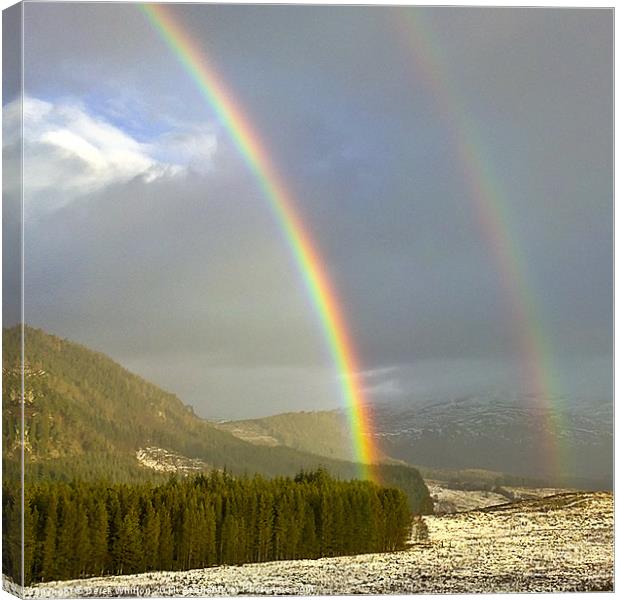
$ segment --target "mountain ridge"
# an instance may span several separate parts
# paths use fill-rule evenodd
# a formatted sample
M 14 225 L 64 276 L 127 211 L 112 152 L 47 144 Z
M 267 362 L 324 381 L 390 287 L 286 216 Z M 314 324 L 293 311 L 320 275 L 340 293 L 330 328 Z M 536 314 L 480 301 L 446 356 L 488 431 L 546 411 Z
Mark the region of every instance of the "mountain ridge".
M 428 400 L 417 405 L 405 403 L 398 404 L 378 403 L 372 406 L 375 442 L 382 449 L 384 460 L 414 465 L 426 476 L 438 479 L 485 482 L 492 478 L 515 482 L 521 479 L 531 484 L 606 489 L 611 487 L 612 431 L 606 416 L 609 411 L 606 402 L 593 403 L 590 410 L 580 410 L 578 401 L 564 407 L 562 413 L 548 403 L 542 405 L 539 398 L 488 394 Z M 346 415 L 343 411 L 334 410 L 311 413 L 287 413 L 260 418 L 221 423 L 217 426 L 260 445 L 262 436 L 270 441 L 302 450 L 340 457 L 350 455 L 350 449 L 344 441 L 347 425 Z M 564 444 L 573 448 L 572 464 L 564 464 L 566 472 L 552 473 L 544 466 L 545 443 L 550 440 L 557 445 Z M 561 414 L 561 425 L 550 431 L 551 424 L 557 421 L 557 414 Z M 302 432 L 293 437 L 288 431 Z

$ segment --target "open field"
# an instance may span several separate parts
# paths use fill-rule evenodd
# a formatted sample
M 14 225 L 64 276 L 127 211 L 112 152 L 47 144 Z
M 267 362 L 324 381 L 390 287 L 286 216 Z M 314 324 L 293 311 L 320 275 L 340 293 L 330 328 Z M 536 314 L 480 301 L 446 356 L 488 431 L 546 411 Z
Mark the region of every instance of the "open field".
M 401 552 L 220 567 L 182 572 L 164 572 L 49 583 L 25 589 L 26 596 L 96 596 L 139 595 L 143 596 L 202 595 L 306 595 L 408 593 L 429 593 L 611 590 L 613 586 L 613 497 L 609 492 L 583 493 L 571 492 L 542 499 L 535 499 L 472 511 L 425 518 L 431 536 L 427 542 L 412 543 L 410 548 Z

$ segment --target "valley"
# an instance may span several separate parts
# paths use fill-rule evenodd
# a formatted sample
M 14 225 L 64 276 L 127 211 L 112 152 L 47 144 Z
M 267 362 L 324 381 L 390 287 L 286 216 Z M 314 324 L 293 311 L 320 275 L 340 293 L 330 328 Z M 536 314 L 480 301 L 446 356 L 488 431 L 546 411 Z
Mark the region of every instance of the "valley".
M 53 582 L 62 575 L 31 580 L 44 581 L 26 589 L 28 597 L 46 596 L 189 595 L 403 593 L 610 590 L 613 584 L 613 499 L 611 493 L 577 491 L 580 487 L 536 477 L 537 469 L 512 471 L 503 450 L 514 444 L 516 460 L 526 460 L 549 424 L 536 419 L 540 409 L 515 407 L 499 399 L 471 397 L 404 410 L 402 406 L 377 407 L 375 414 L 376 433 L 384 452 L 379 470 L 381 484 L 405 491 L 410 513 L 423 514 L 429 539 L 412 539 L 407 549 L 396 552 L 270 562 L 217 566 L 199 569 L 128 574 Z M 289 413 L 261 419 L 217 423 L 203 419 L 178 398 L 137 377 L 104 355 L 39 330 L 27 328 L 28 352 L 23 409 L 25 414 L 24 449 L 27 488 L 45 480 L 52 484 L 73 479 L 93 483 L 104 481 L 133 485 L 161 485 L 175 475 L 182 481 L 197 474 L 226 473 L 241 479 L 255 473 L 270 479 L 323 467 L 338 480 L 356 479 L 360 467 L 351 461 L 346 421 L 341 411 Z M 5 485 L 19 476 L 20 376 L 12 343 L 16 330 L 5 330 L 3 433 Z M 604 411 L 564 420 L 560 438 L 580 429 L 576 444 L 595 475 L 605 471 L 612 439 Z M 128 529 L 136 520 L 144 526 L 147 510 L 119 514 Z M 27 518 L 40 518 L 45 503 L 32 503 Z M 114 566 L 98 573 L 128 573 Z M 606 479 L 598 477 L 594 485 L 604 488 Z M 7 590 L 15 587 L 8 578 L 4 580 Z M 87 576 L 98 571 L 77 570 Z

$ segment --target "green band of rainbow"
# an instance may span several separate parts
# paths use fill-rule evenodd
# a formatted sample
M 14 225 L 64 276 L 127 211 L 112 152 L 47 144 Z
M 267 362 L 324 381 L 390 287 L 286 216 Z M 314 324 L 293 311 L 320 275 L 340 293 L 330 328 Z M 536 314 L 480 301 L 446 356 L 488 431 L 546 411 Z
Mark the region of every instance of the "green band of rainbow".
M 541 440 L 544 455 L 541 459 L 550 474 L 561 475 L 561 469 L 567 467 L 567 449 L 562 447 L 559 442 L 563 421 L 559 407 L 552 406 L 559 396 L 550 342 L 542 324 L 541 313 L 533 288 L 527 276 L 527 262 L 511 225 L 514 221 L 505 193 L 473 120 L 447 74 L 448 69 L 430 25 L 424 17 L 420 8 L 406 9 L 407 18 L 403 19 L 400 10 L 394 26 L 401 34 L 414 62 L 416 83 L 422 80 L 425 87 L 433 94 L 438 114 L 448 127 L 453 137 L 453 144 L 469 190 L 469 195 L 482 232 L 496 265 L 512 319 L 515 343 L 524 368 L 524 375 L 528 388 L 544 405 L 535 407 L 542 409 Z
M 284 234 L 314 306 L 319 316 L 331 357 L 340 375 L 343 396 L 346 405 L 355 456 L 360 465 L 360 478 L 376 480 L 377 474 L 373 466 L 379 461 L 372 435 L 372 425 L 368 406 L 357 374 L 360 370 L 354 347 L 337 297 L 326 272 L 324 264 L 312 239 L 295 209 L 291 195 L 271 162 L 264 144 L 202 50 L 183 28 L 168 6 L 161 4 L 139 5 L 156 30 L 181 63 L 230 135 L 236 146 L 255 176 Z

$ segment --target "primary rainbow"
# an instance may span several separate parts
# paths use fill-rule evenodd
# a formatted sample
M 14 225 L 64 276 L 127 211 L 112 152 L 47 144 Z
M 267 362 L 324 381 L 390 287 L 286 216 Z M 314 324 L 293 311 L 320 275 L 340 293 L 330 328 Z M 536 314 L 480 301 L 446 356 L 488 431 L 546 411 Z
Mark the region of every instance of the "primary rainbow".
M 186 32 L 169 7 L 164 4 L 142 4 L 140 8 L 194 81 L 199 91 L 213 109 L 256 178 L 288 243 L 323 328 L 328 349 L 340 376 L 343 396 L 346 404 L 355 458 L 360 465 L 360 478 L 377 480 L 375 465 L 378 461 L 378 453 L 373 441 L 371 417 L 361 384 L 360 367 L 341 307 L 315 243 L 296 210 L 292 196 L 270 159 L 265 145 L 207 57 L 203 49 Z
M 529 391 L 543 400 L 543 417 L 548 433 L 541 441 L 547 468 L 551 474 L 560 475 L 562 468 L 568 467 L 568 449 L 561 446 L 559 433 L 563 425 L 560 411 L 554 410 L 553 404 L 560 397 L 549 340 L 544 331 L 536 298 L 527 276 L 527 262 L 512 230 L 509 205 L 473 120 L 447 74 L 448 69 L 433 34 L 420 9 L 407 8 L 405 19 L 399 10 L 395 25 L 409 48 L 416 68 L 416 81 L 421 73 L 424 86 L 432 92 L 437 108 L 437 112 L 447 125 L 453 137 L 454 148 L 469 189 L 469 194 L 482 231 L 495 262 L 506 300 L 510 308 L 516 345 L 521 358 Z

